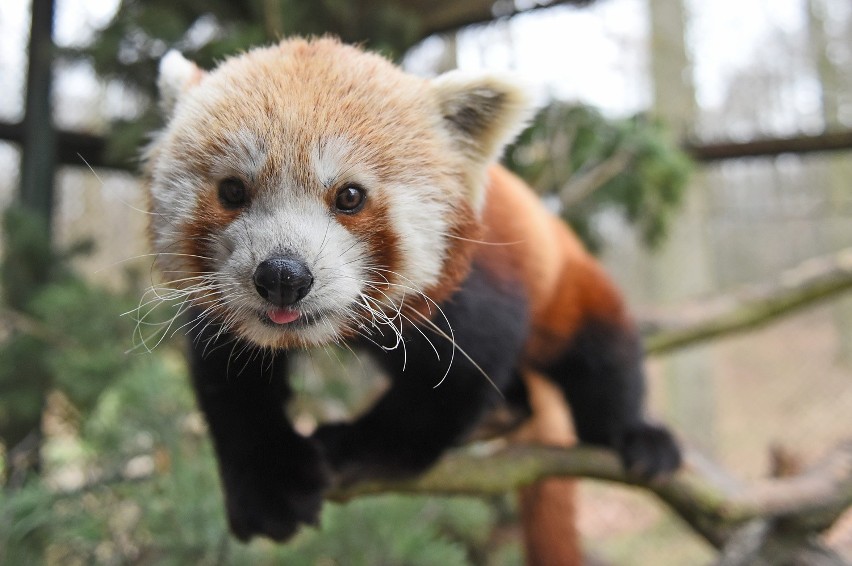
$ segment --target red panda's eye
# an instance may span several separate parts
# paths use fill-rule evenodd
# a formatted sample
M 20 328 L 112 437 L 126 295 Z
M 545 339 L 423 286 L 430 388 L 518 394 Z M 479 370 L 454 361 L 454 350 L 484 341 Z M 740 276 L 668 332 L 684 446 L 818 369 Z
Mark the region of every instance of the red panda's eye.
M 364 189 L 358 185 L 350 184 L 338 191 L 335 203 L 336 209 L 342 212 L 353 213 L 358 211 L 363 205 L 366 195 Z
M 245 185 L 239 178 L 228 178 L 221 180 L 218 186 L 218 195 L 221 202 L 226 208 L 238 208 L 246 204 L 248 196 Z

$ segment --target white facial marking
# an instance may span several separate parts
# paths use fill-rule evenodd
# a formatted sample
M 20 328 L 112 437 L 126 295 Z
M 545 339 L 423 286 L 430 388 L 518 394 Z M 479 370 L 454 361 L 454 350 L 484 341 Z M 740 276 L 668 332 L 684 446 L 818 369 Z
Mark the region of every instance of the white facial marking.
M 351 307 L 357 300 L 364 275 L 362 267 L 366 253 L 363 245 L 334 219 L 320 198 L 314 195 L 282 187 L 259 198 L 218 237 L 215 253 L 218 277 L 233 296 L 230 301 L 246 311 L 242 326 L 248 338 L 260 344 L 273 344 L 281 335 L 280 329 L 263 322 L 263 315 L 270 306 L 255 290 L 252 277 L 257 266 L 263 261 L 272 257 L 287 255 L 303 260 L 314 278 L 312 289 L 295 307 L 314 324 L 294 328 L 298 335 L 306 344 L 322 343 L 334 339 L 351 315 Z
M 155 249 L 163 253 L 161 265 L 174 270 L 177 259 L 168 254 L 179 252 L 173 245 L 183 239 L 182 229 L 185 222 L 192 221 L 201 192 L 208 189 L 223 178 L 237 176 L 250 182 L 256 178 L 266 162 L 267 150 L 263 140 L 247 129 L 240 129 L 226 135 L 223 152 L 209 157 L 210 170 L 212 178 L 206 180 L 185 161 L 185 153 L 188 149 L 177 143 L 170 144 L 167 150 L 160 156 L 152 173 L 151 191 L 154 232 L 156 236 Z
M 350 162 L 354 144 L 343 136 L 331 136 L 319 141 L 312 147 L 311 156 L 311 166 L 317 178 L 323 186 L 329 187 L 342 180 L 341 177 L 351 172 L 351 168 L 357 165 L 357 162 Z
M 225 138 L 225 146 L 222 154 L 213 156 L 211 160 L 211 174 L 219 180 L 236 174 L 248 180 L 256 179 L 266 162 L 267 158 L 267 148 L 264 140 L 246 128 L 242 128 L 228 133 Z
M 447 223 L 448 207 L 440 198 L 435 198 L 435 192 L 440 189 L 434 186 L 400 185 L 387 189 L 387 198 L 389 218 L 398 237 L 398 243 L 402 264 L 399 269 L 406 279 L 405 284 L 415 286 L 420 292 L 439 282 L 447 245 L 445 233 L 449 228 Z

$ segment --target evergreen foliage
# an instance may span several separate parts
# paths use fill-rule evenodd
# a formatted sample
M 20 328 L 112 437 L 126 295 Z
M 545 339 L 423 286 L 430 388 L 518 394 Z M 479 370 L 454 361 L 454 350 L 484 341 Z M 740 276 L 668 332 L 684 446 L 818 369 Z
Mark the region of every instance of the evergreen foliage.
M 554 101 L 536 117 L 533 123 L 506 153 L 507 164 L 522 176 L 543 196 L 567 201 L 561 208 L 562 216 L 594 251 L 603 243 L 595 222 L 602 212 L 617 212 L 636 229 L 642 242 L 653 247 L 664 240 L 669 222 L 678 209 L 691 172 L 691 165 L 687 156 L 675 146 L 660 123 L 644 115 L 620 120 L 608 119 L 592 107 Z

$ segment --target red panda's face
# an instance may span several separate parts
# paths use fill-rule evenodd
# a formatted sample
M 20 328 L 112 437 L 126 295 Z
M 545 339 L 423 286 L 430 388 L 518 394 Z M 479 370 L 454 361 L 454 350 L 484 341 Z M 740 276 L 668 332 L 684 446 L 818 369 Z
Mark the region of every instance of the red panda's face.
M 484 197 L 484 170 L 524 117 L 523 95 L 494 79 L 467 80 L 452 76 L 430 82 L 404 74 L 384 60 L 330 40 L 296 41 L 242 55 L 206 75 L 177 54 L 169 54 L 161 67 L 160 88 L 170 121 L 151 147 L 148 159 L 152 220 L 152 240 L 165 276 L 186 292 L 187 303 L 257 345 L 276 347 L 320 344 L 359 333 L 369 335 L 418 315 L 405 309 L 436 290 L 456 285 L 446 268 L 457 242 L 470 235 Z

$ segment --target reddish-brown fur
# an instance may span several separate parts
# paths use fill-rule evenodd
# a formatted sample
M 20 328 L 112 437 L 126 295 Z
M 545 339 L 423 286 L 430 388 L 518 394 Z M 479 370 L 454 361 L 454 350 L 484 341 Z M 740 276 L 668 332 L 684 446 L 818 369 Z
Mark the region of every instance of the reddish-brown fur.
M 483 217 L 485 245 L 477 246 L 475 257 L 494 277 L 522 285 L 530 305 L 533 331 L 525 352 L 527 363 L 541 367 L 560 354 L 585 318 L 594 314 L 608 321 L 628 325 L 629 320 L 620 296 L 606 274 L 562 221 L 546 210 L 536 195 L 516 176 L 501 166 L 495 165 L 488 170 L 490 180 Z

